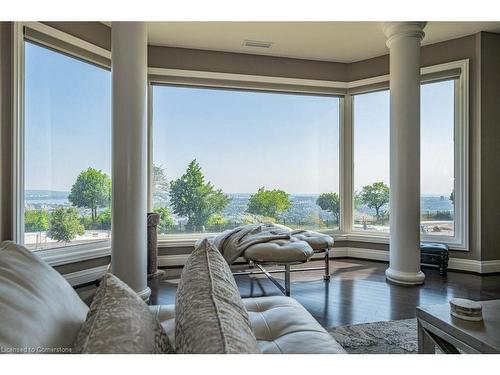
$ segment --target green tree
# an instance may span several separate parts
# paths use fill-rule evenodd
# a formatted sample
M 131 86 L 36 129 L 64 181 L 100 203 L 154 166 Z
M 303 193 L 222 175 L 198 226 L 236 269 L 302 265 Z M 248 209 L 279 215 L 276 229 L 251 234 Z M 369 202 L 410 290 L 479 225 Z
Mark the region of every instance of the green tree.
M 357 208 L 363 204 L 361 197 L 361 196 L 360 192 L 356 191 L 354 191 L 354 204 L 355 208 Z
M 80 219 L 80 222 L 84 227 L 85 230 L 93 230 L 97 229 L 98 225 L 98 221 L 93 221 L 91 216 L 80 216 L 79 221 Z
M 362 203 L 366 204 L 369 208 L 375 209 L 377 221 L 380 220 L 380 208 L 389 202 L 389 187 L 382 182 L 376 182 L 370 185 L 363 186 L 360 196 Z
M 47 231 L 49 227 L 49 216 L 47 210 L 26 210 L 24 215 L 25 229 L 26 232 L 40 232 Z
M 160 166 L 153 165 L 153 177 L 152 181 L 153 197 L 153 202 L 159 202 L 163 203 L 168 201 L 169 184 L 166 175 L 165 169 Z
M 200 166 L 195 159 L 189 164 L 185 173 L 178 179 L 171 182 L 170 187 L 170 193 L 171 205 L 175 214 L 188 218 L 188 225 L 195 230 L 200 228 L 205 225 L 209 217 L 216 213 L 220 213 L 228 205 L 230 198 L 223 193 L 221 189 L 215 189 L 210 182 L 206 182 Z
M 449 197 L 449 199 L 452 203 L 453 204 L 454 204 L 454 200 L 455 198 L 454 193 L 454 189 L 453 189 Z
M 97 216 L 97 223 L 99 224 L 99 228 L 103 230 L 111 230 L 111 221 L 112 217 L 110 208 L 108 208 L 104 210 Z
M 276 189 L 272 190 L 266 190 L 265 187 L 260 187 L 258 192 L 252 195 L 249 200 L 247 210 L 248 213 L 270 217 L 277 219 L 279 214 L 290 209 L 292 205 L 289 194 L 281 190 Z
M 322 210 L 328 211 L 332 213 L 337 223 L 339 223 L 340 213 L 340 199 L 338 194 L 334 192 L 330 193 L 323 193 L 317 198 L 316 203 Z
M 212 214 L 207 221 L 207 225 L 221 227 L 229 224 L 229 220 L 220 214 Z
M 59 242 L 63 241 L 66 243 L 72 240 L 78 235 L 84 235 L 84 226 L 80 222 L 77 211 L 74 207 L 60 207 L 53 211 L 50 216 L 49 224 L 48 236 L 53 239 Z
M 106 207 L 110 206 L 111 192 L 111 180 L 108 175 L 99 170 L 92 168 L 88 168 L 88 169 L 80 173 L 72 187 L 69 197 L 69 201 L 75 206 L 89 208 L 91 211 L 91 217 L 93 222 L 96 222 L 97 218 L 97 209 L 100 207 Z
M 168 208 L 166 207 L 159 207 L 154 209 L 154 212 L 159 214 L 160 218 L 159 223 L 157 229 L 158 233 L 164 234 L 168 233 L 168 231 L 174 228 L 175 228 L 175 222 Z

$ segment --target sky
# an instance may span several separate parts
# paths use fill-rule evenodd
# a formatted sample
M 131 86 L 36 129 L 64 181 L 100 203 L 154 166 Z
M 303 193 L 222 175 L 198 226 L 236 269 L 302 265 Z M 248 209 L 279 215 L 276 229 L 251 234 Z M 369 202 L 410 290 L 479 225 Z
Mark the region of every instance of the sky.
M 25 189 L 69 191 L 80 171 L 93 167 L 102 170 L 109 175 L 111 171 L 111 73 L 106 70 L 26 42 L 25 59 Z
M 181 177 L 191 159 L 198 160 L 207 179 L 227 193 L 252 193 L 262 186 L 282 189 L 290 193 L 315 194 L 339 190 L 339 99 L 335 97 L 165 86 L 153 86 L 153 145 L 154 163 L 165 168 L 169 180 Z M 111 75 L 109 71 L 26 42 L 25 157 L 26 189 L 60 190 L 69 191 L 79 172 L 90 166 L 111 173 Z M 422 86 L 422 193 L 427 194 L 449 195 L 453 185 L 453 82 L 442 82 Z M 377 181 L 389 182 L 389 95 L 387 91 L 354 96 L 354 182 L 356 190 Z

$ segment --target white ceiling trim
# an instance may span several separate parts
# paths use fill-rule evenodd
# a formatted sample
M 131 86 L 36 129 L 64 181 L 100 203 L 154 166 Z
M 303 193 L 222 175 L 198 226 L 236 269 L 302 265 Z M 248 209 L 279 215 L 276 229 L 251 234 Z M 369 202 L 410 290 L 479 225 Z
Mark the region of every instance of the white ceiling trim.
M 175 69 L 159 68 L 149 68 L 147 73 L 151 76 L 175 77 L 184 78 L 205 79 L 227 81 L 249 82 L 256 83 L 301 86 L 307 86 L 327 88 L 338 89 L 345 89 L 349 86 L 346 82 L 322 80 L 302 79 L 295 78 L 277 77 L 228 73 L 201 71 Z

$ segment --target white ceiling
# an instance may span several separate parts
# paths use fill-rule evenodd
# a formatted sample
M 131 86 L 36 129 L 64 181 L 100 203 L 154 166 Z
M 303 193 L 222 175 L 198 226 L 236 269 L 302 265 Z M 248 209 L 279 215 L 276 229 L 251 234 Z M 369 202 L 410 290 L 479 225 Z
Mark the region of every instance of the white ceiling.
M 148 22 L 149 44 L 179 47 L 256 54 L 341 62 L 352 62 L 386 54 L 388 50 L 385 44 L 385 37 L 382 31 L 380 22 Z M 430 44 L 471 34 L 481 31 L 500 32 L 500 22 L 429 22 L 424 30 L 426 34 L 422 44 Z M 242 46 L 245 39 L 272 42 L 271 48 L 267 49 Z

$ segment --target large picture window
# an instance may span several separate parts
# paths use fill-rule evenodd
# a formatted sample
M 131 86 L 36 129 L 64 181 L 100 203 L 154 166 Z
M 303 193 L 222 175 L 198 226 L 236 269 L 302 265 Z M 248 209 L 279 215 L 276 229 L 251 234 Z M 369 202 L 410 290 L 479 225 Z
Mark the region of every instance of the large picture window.
M 33 250 L 37 250 L 102 241 L 110 239 L 111 221 L 110 203 L 111 185 L 110 175 L 111 167 L 111 77 L 109 71 L 44 47 L 25 41 L 24 46 L 25 65 L 24 138 L 24 245 Z
M 259 222 L 273 222 L 296 228 L 323 230 L 338 230 L 340 213 L 339 188 L 339 97 L 322 96 L 153 85 L 153 207 L 161 216 L 159 230 L 162 235 L 218 232 L 244 224 Z

